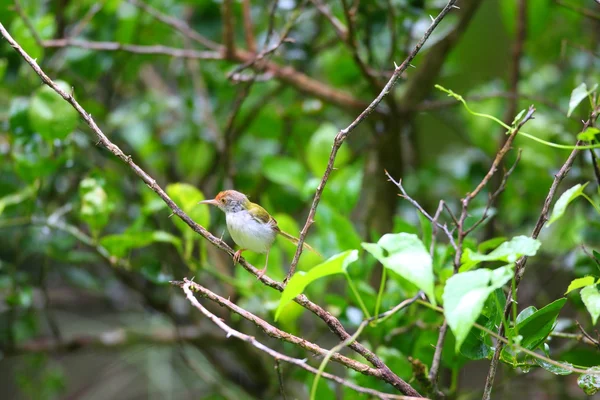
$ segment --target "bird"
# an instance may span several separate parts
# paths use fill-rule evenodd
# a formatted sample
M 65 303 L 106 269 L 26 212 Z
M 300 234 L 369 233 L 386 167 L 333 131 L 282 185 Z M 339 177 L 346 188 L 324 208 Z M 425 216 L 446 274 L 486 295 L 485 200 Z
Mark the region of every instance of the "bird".
M 203 200 L 198 203 L 216 206 L 225 213 L 227 228 L 233 240 L 240 248 L 233 256 L 234 265 L 238 263 L 242 253 L 247 250 L 266 255 L 265 265 L 263 269 L 259 270 L 256 278 L 260 279 L 267 271 L 269 252 L 278 234 L 296 245 L 298 245 L 299 239 L 283 231 L 279 228 L 276 220 L 261 206 L 250 201 L 246 195 L 234 190 L 226 190 L 218 193 L 214 199 Z M 306 243 L 302 243 L 304 248 L 318 254 L 313 248 Z

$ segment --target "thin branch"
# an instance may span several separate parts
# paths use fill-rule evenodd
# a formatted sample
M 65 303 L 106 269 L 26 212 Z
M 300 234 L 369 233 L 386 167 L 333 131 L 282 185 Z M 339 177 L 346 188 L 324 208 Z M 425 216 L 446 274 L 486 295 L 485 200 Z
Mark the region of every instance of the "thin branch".
M 431 367 L 429 374 L 429 379 L 433 387 L 433 393 L 437 392 L 437 386 L 439 373 L 439 369 L 441 364 L 442 352 L 447 331 L 448 327 L 448 324 L 445 318 L 439 330 L 438 338 Z
M 324 4 L 322 0 L 311 0 L 311 1 L 317 9 L 330 23 L 333 27 L 337 35 L 343 42 L 347 42 L 348 38 L 348 30 L 344 24 L 336 17 L 332 14 L 327 4 Z
M 600 14 L 598 14 L 586 8 L 581 7 L 571 4 L 568 3 L 561 0 L 555 0 L 555 2 L 559 5 L 563 7 L 571 10 L 579 14 L 591 19 L 598 21 L 600 21 Z
M 586 339 L 592 344 L 597 347 L 598 350 L 600 350 L 600 340 L 594 339 L 591 335 L 587 333 L 578 321 L 575 321 L 578 328 Z
M 22 8 L 19 0 L 14 0 L 14 10 L 17 12 L 27 28 L 32 35 L 35 41 L 38 46 L 43 47 L 43 41 L 33 24 Z
M 309 228 L 313 224 L 316 211 L 322 194 L 332 171 L 337 152 L 349 134 L 374 111 L 386 95 L 391 91 L 403 72 L 407 69 L 411 62 L 416 56 L 433 31 L 441 21 L 450 11 L 457 0 L 450 0 L 437 17 L 433 21 L 413 50 L 400 66 L 396 67 L 392 76 L 379 94 L 359 116 L 347 127 L 339 131 L 334 140 L 333 145 L 325 172 L 317 188 L 306 222 L 300 234 L 297 248 L 288 273 L 284 282 L 287 282 L 294 273 L 303 249 L 303 245 Z
M 0 22 L 0 33 L 23 59 L 27 62 L 43 81 L 47 85 L 72 105 L 96 135 L 98 139 L 98 144 L 102 145 L 128 165 L 138 177 L 166 203 L 173 213 L 183 221 L 195 232 L 202 236 L 216 247 L 226 252 L 233 258 L 234 251 L 221 239 L 213 235 L 203 227 L 191 219 L 167 194 L 157 183 L 155 179 L 150 176 L 133 161 L 131 156 L 125 154 L 118 146 L 111 142 L 97 125 L 90 114 L 86 112 L 76 100 L 73 95 L 64 91 L 53 81 L 49 78 L 39 66 L 8 33 Z M 420 396 L 414 388 L 392 372 L 388 366 L 372 352 L 358 342 L 353 342 L 349 347 L 364 357 L 377 368 L 381 371 L 382 379 L 392 385 L 403 393 L 410 396 Z M 310 300 L 304 295 L 299 295 L 294 300 L 298 304 L 311 311 L 325 322 L 331 331 L 335 333 L 342 341 L 350 337 L 338 319 Z M 263 275 L 260 279 L 262 283 L 279 291 L 283 291 L 284 286 L 280 283 Z M 257 277 L 259 270 L 244 259 L 240 259 L 240 265 Z
M 220 52 L 210 51 L 202 51 L 169 47 L 160 45 L 150 45 L 152 46 L 124 44 L 113 42 L 101 42 L 67 38 L 63 39 L 47 40 L 42 42 L 42 45 L 47 48 L 77 47 L 91 50 L 106 51 L 123 51 L 138 54 L 163 55 L 173 57 L 212 60 L 222 60 L 223 56 Z
M 550 188 L 543 205 L 542 210 L 534 228 L 531 237 L 537 239 L 543 227 L 547 221 L 551 205 L 559 185 L 569 172 L 577 155 L 578 155 L 580 150 L 574 149 L 569 156 L 556 175 Z M 498 342 L 494 354 L 491 361 L 484 390 L 484 400 L 489 400 L 501 352 L 503 348 L 503 343 Z M 528 257 L 524 256 L 515 262 L 515 282 L 514 286 L 516 290 L 524 274 Z M 509 316 L 510 314 L 512 303 L 516 295 L 510 287 L 504 312 L 505 316 Z M 594 124 L 598 115 L 593 113 L 589 120 L 585 122 L 583 131 Z M 504 327 L 502 324 L 497 332 L 500 336 L 504 334 Z M 575 146 L 580 146 L 582 142 L 578 141 Z
M 251 15 L 251 5 L 250 0 L 242 0 L 242 10 L 244 30 L 244 34 L 247 48 L 251 53 L 256 53 L 256 42 L 255 37 L 253 31 L 253 25 Z
M 594 149 L 589 149 L 590 154 L 592 160 L 591 160 L 593 167 L 593 169 L 597 184 L 600 186 L 600 167 L 598 164 L 598 160 L 595 152 Z
M 232 6 L 232 0 L 223 0 L 221 10 L 222 15 L 223 37 L 223 41 L 225 48 L 225 55 L 228 59 L 232 58 L 235 53 L 235 43 L 234 20 Z
M 139 0 L 128 0 L 129 3 L 141 9 L 151 16 L 155 19 L 174 28 L 188 38 L 212 50 L 221 52 L 223 47 L 219 44 L 203 36 L 190 27 L 185 21 L 167 15 Z
M 233 329 L 226 324 L 219 318 L 206 309 L 196 298 L 192 292 L 191 288 L 198 289 L 198 285 L 193 282 L 186 279 L 181 285 L 181 287 L 190 303 L 222 330 L 227 333 L 227 337 L 233 337 L 246 342 L 274 358 L 297 366 L 314 374 L 318 373 L 317 369 L 307 364 L 306 360 L 302 360 L 290 357 L 276 351 L 258 341 L 253 337 L 242 333 Z M 368 394 L 376 397 L 380 399 L 417 399 L 416 397 L 396 396 L 361 387 L 339 377 L 328 373 L 320 374 L 325 378 L 348 387 L 360 393 Z
M 283 400 L 287 400 L 287 398 L 285 392 L 284 385 L 283 374 L 281 370 L 281 365 L 279 359 L 275 358 L 275 369 L 277 373 L 280 391 Z

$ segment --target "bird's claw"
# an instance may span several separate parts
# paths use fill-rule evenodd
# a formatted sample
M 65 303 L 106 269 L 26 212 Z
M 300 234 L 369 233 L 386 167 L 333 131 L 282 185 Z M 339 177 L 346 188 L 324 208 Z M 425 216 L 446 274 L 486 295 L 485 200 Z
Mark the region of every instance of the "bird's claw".
M 258 270 L 257 276 L 257 280 L 259 280 L 265 275 L 267 268 L 262 268 L 264 269 Z
M 237 251 L 236 251 L 233 257 L 233 259 L 234 265 L 238 264 L 241 257 L 241 255 L 244 250 L 245 249 L 241 249 Z

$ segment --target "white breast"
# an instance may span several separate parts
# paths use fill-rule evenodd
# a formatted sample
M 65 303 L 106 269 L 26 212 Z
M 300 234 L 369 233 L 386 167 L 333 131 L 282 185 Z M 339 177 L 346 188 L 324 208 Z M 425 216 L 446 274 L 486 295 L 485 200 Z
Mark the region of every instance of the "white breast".
M 257 253 L 267 253 L 276 238 L 276 233 L 270 225 L 261 223 L 257 221 L 245 210 L 239 212 L 226 214 L 226 221 L 229 233 L 236 244 L 242 248 L 250 250 Z

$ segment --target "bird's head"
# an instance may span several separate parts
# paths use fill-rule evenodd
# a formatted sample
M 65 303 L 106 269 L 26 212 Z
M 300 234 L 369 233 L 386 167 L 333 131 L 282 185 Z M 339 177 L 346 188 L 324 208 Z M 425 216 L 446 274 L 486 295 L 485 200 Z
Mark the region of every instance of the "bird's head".
M 246 195 L 237 191 L 233 190 L 225 190 L 218 193 L 216 197 L 213 199 L 201 201 L 197 204 L 207 204 L 216 206 L 226 213 L 233 212 L 237 212 L 247 208 L 249 201 Z

